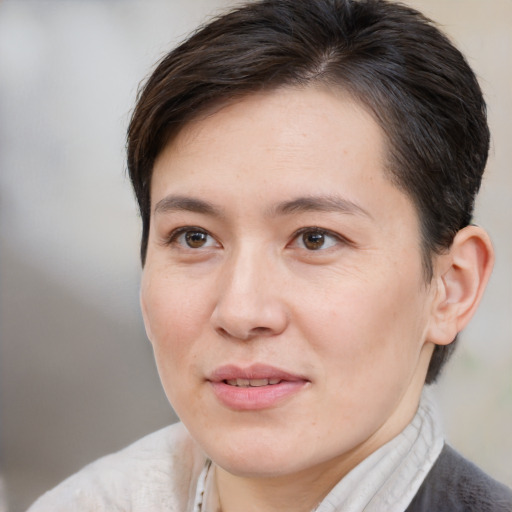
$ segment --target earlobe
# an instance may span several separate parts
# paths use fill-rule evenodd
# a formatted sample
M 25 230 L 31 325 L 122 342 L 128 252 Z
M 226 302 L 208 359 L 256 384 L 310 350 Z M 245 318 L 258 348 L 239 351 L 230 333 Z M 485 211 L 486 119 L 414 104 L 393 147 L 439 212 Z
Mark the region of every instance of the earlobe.
M 433 302 L 431 319 L 426 340 L 439 345 L 446 345 L 452 342 L 457 334 L 467 325 L 477 308 L 489 279 L 494 263 L 494 251 L 488 235 L 484 230 L 476 226 L 468 226 L 458 232 L 448 252 L 438 256 L 435 267 L 436 295 Z

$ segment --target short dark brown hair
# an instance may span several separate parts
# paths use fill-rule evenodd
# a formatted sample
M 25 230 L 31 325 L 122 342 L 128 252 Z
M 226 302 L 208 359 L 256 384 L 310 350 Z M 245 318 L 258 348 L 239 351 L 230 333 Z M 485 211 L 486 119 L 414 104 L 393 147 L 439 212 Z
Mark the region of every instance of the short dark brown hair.
M 387 138 L 388 161 L 386 169 L 391 180 L 411 198 L 418 212 L 421 228 L 423 256 L 426 280 L 430 282 L 432 275 L 432 256 L 450 247 L 456 233 L 471 222 L 475 199 L 487 159 L 489 140 L 485 103 L 475 75 L 462 55 L 431 21 L 412 8 L 383 0 L 263 0 L 249 3 L 225 14 L 197 30 L 193 35 L 163 58 L 140 92 L 128 131 L 128 169 L 142 216 L 141 259 L 145 263 L 150 223 L 150 185 L 154 161 L 165 146 L 186 124 L 217 104 L 233 101 L 255 92 L 286 86 L 306 86 L 310 84 L 322 84 L 343 89 L 371 112 Z M 426 383 L 434 382 L 455 343 L 436 347 L 429 366 Z

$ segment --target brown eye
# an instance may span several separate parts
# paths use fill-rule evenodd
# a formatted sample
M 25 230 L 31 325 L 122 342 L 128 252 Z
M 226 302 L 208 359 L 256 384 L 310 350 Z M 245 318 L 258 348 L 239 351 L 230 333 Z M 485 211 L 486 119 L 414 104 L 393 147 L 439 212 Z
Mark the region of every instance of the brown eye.
M 194 226 L 185 226 L 175 229 L 170 235 L 166 242 L 168 245 L 185 249 L 193 249 L 197 250 L 202 249 L 212 249 L 221 247 L 217 240 L 209 232 Z
M 187 245 L 191 248 L 200 248 L 207 244 L 208 238 L 208 234 L 200 231 L 187 231 L 184 235 L 185 241 Z
M 309 250 L 316 250 L 320 249 L 324 246 L 325 242 L 325 234 L 321 232 L 315 231 L 312 231 L 303 233 L 302 238 L 303 243 L 305 247 Z
M 292 245 L 308 251 L 322 251 L 336 247 L 345 243 L 345 239 L 339 235 L 331 231 L 316 227 L 308 227 L 302 229 L 297 232 Z

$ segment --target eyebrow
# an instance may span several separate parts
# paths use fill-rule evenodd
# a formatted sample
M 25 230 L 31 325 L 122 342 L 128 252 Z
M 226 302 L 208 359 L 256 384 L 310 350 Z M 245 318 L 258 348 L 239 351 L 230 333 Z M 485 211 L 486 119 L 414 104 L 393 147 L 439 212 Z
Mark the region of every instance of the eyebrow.
M 373 218 L 369 212 L 356 203 L 347 199 L 334 195 L 327 196 L 306 196 L 297 198 L 289 201 L 285 201 L 278 204 L 271 209 L 271 215 L 286 215 L 295 213 L 312 212 L 336 212 L 346 214 L 361 215 L 369 218 Z
M 180 211 L 187 211 L 219 217 L 222 216 L 222 210 L 216 206 L 209 202 L 202 200 L 186 196 L 174 195 L 169 195 L 162 199 L 155 205 L 154 214 L 161 213 L 166 213 Z
M 269 216 L 273 217 L 281 215 L 288 215 L 296 213 L 315 212 L 334 212 L 346 214 L 361 215 L 369 218 L 373 218 L 370 213 L 354 202 L 338 196 L 304 196 L 291 200 L 281 202 L 269 209 Z M 217 206 L 207 201 L 187 196 L 173 195 L 169 195 L 162 199 L 155 205 L 154 214 L 181 211 L 186 211 L 219 217 L 223 217 L 223 210 Z

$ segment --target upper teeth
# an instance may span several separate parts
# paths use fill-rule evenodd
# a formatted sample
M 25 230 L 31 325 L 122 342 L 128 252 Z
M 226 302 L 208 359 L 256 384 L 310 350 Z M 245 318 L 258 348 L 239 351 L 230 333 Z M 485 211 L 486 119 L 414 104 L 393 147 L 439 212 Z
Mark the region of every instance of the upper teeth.
M 229 385 L 233 386 L 244 387 L 256 387 L 270 385 L 278 384 L 280 381 L 280 379 L 272 378 L 274 379 L 244 379 L 241 378 L 237 379 L 230 379 L 226 381 Z

